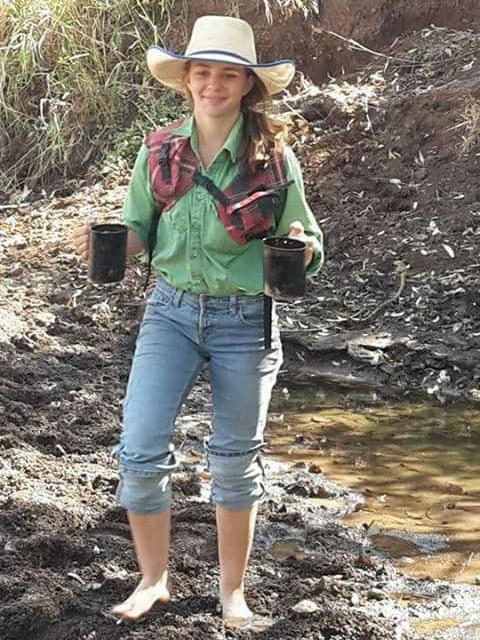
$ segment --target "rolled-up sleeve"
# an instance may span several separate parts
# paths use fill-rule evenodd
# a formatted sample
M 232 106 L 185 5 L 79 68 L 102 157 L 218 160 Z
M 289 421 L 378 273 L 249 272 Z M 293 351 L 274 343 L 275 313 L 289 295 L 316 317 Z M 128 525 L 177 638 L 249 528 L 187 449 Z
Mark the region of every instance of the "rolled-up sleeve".
M 306 269 L 306 275 L 311 276 L 318 272 L 324 262 L 323 236 L 322 232 L 306 200 L 303 179 L 300 165 L 291 148 L 287 146 L 284 151 L 284 157 L 286 166 L 287 178 L 293 182 L 288 189 L 288 193 L 285 208 L 276 231 L 276 236 L 288 235 L 290 224 L 295 221 L 300 221 L 303 225 L 307 236 L 313 240 L 314 257 Z
M 148 247 L 148 234 L 150 223 L 155 207 L 155 200 L 150 185 L 148 165 L 148 151 L 145 145 L 142 145 L 133 168 L 123 209 L 123 220 L 126 225 L 137 233 L 141 239 L 144 246 Z

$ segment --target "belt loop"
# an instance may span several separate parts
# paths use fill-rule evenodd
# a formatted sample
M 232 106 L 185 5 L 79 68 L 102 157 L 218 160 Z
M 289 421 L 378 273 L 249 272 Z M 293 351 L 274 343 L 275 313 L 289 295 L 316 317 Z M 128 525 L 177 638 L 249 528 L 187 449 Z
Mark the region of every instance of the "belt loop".
M 178 307 L 180 306 L 184 293 L 184 291 L 180 289 L 176 289 L 173 298 L 173 304 Z
M 230 314 L 234 317 L 237 315 L 238 311 L 238 296 L 234 295 L 230 295 Z

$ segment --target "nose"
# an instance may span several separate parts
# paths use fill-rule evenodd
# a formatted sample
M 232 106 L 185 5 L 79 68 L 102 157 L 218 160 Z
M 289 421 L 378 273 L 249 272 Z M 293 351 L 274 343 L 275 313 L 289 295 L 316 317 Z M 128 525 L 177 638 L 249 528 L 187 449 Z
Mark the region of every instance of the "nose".
M 207 86 L 210 87 L 214 88 L 219 86 L 221 82 L 221 77 L 215 74 L 211 74 L 209 78 L 208 79 Z

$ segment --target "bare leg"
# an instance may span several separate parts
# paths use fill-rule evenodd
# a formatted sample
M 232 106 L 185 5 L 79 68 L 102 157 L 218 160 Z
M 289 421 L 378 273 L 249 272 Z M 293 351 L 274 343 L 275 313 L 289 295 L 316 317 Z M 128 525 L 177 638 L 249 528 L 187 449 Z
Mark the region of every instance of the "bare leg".
M 117 616 L 126 620 L 134 621 L 146 614 L 157 601 L 165 603 L 171 599 L 167 586 L 168 575 L 167 570 L 170 533 L 170 508 L 157 514 L 149 515 L 142 515 L 129 512 L 128 514 L 139 567 L 142 574 L 142 579 L 134 592 L 122 603 L 113 608 L 112 613 Z
M 244 579 L 252 544 L 257 512 L 257 505 L 250 508 L 238 511 L 217 507 L 217 518 L 218 544 L 220 567 L 220 596 L 222 608 L 223 619 L 246 619 L 252 615 L 245 601 L 244 592 Z

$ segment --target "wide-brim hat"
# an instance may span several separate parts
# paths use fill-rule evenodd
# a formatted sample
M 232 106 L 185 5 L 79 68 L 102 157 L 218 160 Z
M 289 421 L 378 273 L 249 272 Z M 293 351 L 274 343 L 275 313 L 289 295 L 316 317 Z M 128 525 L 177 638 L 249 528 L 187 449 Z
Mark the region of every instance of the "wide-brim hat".
M 262 81 L 270 95 L 280 92 L 290 84 L 295 72 L 295 63 L 288 59 L 265 63 L 258 63 L 257 58 L 253 30 L 245 20 L 224 16 L 209 15 L 200 17 L 194 24 L 190 40 L 183 55 L 155 45 L 147 50 L 147 64 L 154 77 L 163 84 L 171 88 L 182 91 L 184 90 L 183 76 L 185 63 L 191 61 L 219 62 L 225 64 L 243 66 L 252 70 Z

